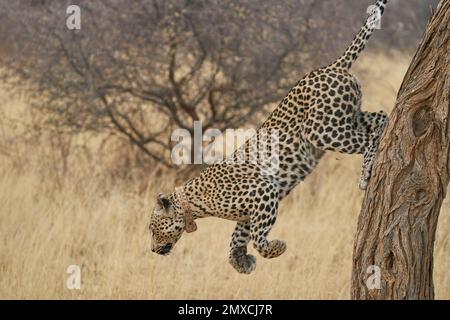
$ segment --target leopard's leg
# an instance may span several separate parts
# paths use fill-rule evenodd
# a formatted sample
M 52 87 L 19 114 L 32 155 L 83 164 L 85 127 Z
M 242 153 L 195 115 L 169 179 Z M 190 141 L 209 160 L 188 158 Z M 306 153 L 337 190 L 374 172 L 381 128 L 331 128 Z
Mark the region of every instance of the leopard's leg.
M 369 147 L 365 150 L 364 155 L 364 159 L 363 164 L 362 173 L 359 185 L 360 189 L 364 190 L 366 189 L 371 176 L 373 164 L 383 132 L 388 120 L 387 114 L 382 111 L 377 113 L 365 112 L 359 112 L 356 116 L 355 126 L 358 131 L 365 131 L 369 133 L 371 138 Z
M 238 222 L 233 233 L 232 238 L 230 243 L 230 247 L 229 262 L 239 273 L 248 274 L 255 270 L 256 266 L 256 257 L 247 254 L 247 246 L 251 238 L 250 231 L 250 221 L 245 222 Z
M 371 134 L 376 132 L 379 127 L 384 127 L 387 120 L 387 115 L 384 111 L 376 112 L 370 112 L 360 111 L 355 114 L 354 122 L 354 126 L 358 131 L 367 132 Z
M 305 138 L 314 146 L 319 149 L 326 151 L 334 151 L 349 154 L 364 154 L 363 173 L 360 182 L 360 188 L 365 189 L 370 178 L 373 160 L 377 150 L 381 135 L 384 129 L 386 116 L 378 116 L 374 117 L 367 112 L 366 117 L 361 111 L 347 112 L 340 112 L 338 118 L 334 115 L 328 115 L 321 111 L 320 107 L 312 109 L 306 121 L 303 129 Z M 356 120 L 365 118 L 370 121 L 371 131 L 364 126 L 364 122 Z M 375 125 L 377 118 L 380 125 Z
M 279 256 L 285 252 L 287 247 L 285 242 L 281 240 L 275 240 L 269 241 L 267 237 L 276 221 L 278 206 L 278 198 L 274 198 L 270 200 L 269 196 L 269 200 L 260 204 L 259 209 L 251 218 L 251 236 L 254 248 L 265 258 L 274 258 Z

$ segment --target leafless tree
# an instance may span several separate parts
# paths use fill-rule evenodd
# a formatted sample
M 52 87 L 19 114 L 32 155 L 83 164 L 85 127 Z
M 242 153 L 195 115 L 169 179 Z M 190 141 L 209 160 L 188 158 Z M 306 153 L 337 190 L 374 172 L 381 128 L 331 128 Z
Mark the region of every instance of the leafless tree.
M 359 25 L 371 0 L 351 2 L 363 8 L 357 20 L 348 10 L 349 1 L 301 0 L 266 1 L 254 0 L 200 0 L 80 1 L 82 30 L 67 30 L 65 22 L 68 1 L 2 1 L 0 11 L 9 28 L 1 37 L 8 46 L 7 54 L 0 55 L 2 69 L 1 78 L 13 90 L 25 91 L 31 100 L 32 110 L 43 122 L 45 127 L 61 134 L 69 135 L 84 132 L 106 133 L 126 140 L 138 149 L 144 157 L 170 166 L 169 153 L 173 143 L 170 139 L 170 133 L 175 127 L 193 131 L 193 121 L 201 120 L 203 130 L 213 127 L 220 129 L 240 126 L 255 118 L 256 114 L 277 103 L 305 71 L 330 61 L 338 50 L 343 50 L 352 37 L 355 22 Z
M 450 179 L 450 128 L 449 121 L 450 99 L 450 1 L 442 0 L 437 11 L 429 24 L 400 89 L 396 105 L 390 117 L 388 126 L 381 142 L 378 155 L 374 164 L 373 175 L 366 193 L 359 218 L 353 256 L 352 299 L 434 299 L 433 270 L 433 255 L 435 235 L 440 210 Z M 377 266 L 382 274 L 379 274 L 380 286 L 368 287 L 368 278 L 374 276 L 366 272 L 370 266 Z

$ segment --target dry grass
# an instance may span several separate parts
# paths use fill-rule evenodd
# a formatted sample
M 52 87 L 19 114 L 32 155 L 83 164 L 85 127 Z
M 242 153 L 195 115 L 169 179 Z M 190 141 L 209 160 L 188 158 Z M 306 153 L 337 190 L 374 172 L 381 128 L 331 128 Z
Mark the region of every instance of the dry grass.
M 206 219 L 198 222 L 199 229 L 196 233 L 183 236 L 170 256 L 162 257 L 149 253 L 149 237 L 146 228 L 154 196 L 159 191 L 171 192 L 174 177 L 169 174 L 163 179 L 157 179 L 149 174 L 148 187 L 143 195 L 137 196 L 136 187 L 128 184 L 105 183 L 100 169 L 86 175 L 87 168 L 81 163 L 77 169 L 78 174 L 70 176 L 60 187 L 43 177 L 38 162 L 26 168 L 13 169 L 6 159 L 0 158 L 0 298 L 96 299 L 100 298 L 161 299 L 171 298 L 214 299 L 348 299 L 353 237 L 363 194 L 357 187 L 361 161 L 360 157 L 328 154 L 313 174 L 282 203 L 280 217 L 270 237 L 287 240 L 288 250 L 282 257 L 269 261 L 258 256 L 257 270 L 250 276 L 238 275 L 227 262 L 228 242 L 234 226 L 232 222 L 215 219 Z M 366 57 L 360 64 L 359 74 L 363 80 L 369 110 L 390 109 L 408 63 L 404 56 L 389 56 Z M 441 212 L 435 252 L 435 283 L 437 298 L 450 299 L 450 216 L 450 202 L 445 202 Z M 65 287 L 67 276 L 66 269 L 71 263 L 82 267 L 82 290 L 69 290 Z

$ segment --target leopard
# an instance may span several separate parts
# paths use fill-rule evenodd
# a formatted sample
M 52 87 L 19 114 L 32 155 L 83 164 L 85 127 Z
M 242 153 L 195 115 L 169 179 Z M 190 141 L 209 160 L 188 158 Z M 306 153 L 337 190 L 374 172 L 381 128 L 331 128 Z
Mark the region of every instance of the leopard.
M 282 240 L 269 240 L 268 236 L 277 219 L 279 204 L 290 192 L 312 172 L 327 151 L 363 155 L 363 165 L 359 186 L 363 191 L 367 188 L 378 146 L 388 120 L 386 112 L 362 112 L 362 89 L 358 79 L 349 71 L 366 46 L 387 6 L 388 0 L 377 0 L 364 24 L 344 53 L 330 65 L 312 71 L 299 80 L 256 132 L 254 136 L 237 149 L 232 155 L 208 167 L 168 195 L 160 193 L 156 198 L 156 204 L 151 214 L 149 228 L 151 235 L 151 251 L 160 255 L 168 255 L 184 232 L 191 233 L 197 230 L 196 219 L 214 217 L 235 221 L 236 225 L 231 237 L 228 261 L 240 274 L 250 274 L 256 269 L 256 257 L 248 253 L 248 246 L 251 241 L 255 250 L 264 258 L 270 259 L 278 257 L 286 251 L 288 245 Z M 273 152 L 268 156 L 249 160 L 255 152 L 255 141 L 263 140 L 263 136 L 276 136 L 276 147 L 269 144 L 268 150 Z

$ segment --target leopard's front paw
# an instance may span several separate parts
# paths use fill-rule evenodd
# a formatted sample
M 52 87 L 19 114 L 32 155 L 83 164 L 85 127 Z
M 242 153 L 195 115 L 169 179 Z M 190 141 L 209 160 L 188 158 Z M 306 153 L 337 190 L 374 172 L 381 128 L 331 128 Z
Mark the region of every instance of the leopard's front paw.
M 248 255 L 247 252 L 246 248 L 242 247 L 243 248 L 238 248 L 233 250 L 230 252 L 229 261 L 232 266 L 240 273 L 245 274 L 249 274 L 253 272 L 255 270 L 256 266 L 256 258 L 252 255 Z
M 287 248 L 286 242 L 281 240 L 271 240 L 261 254 L 265 258 L 271 259 L 279 256 L 285 252 Z

